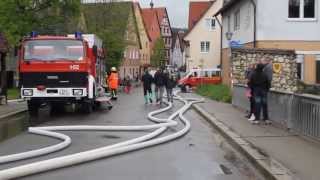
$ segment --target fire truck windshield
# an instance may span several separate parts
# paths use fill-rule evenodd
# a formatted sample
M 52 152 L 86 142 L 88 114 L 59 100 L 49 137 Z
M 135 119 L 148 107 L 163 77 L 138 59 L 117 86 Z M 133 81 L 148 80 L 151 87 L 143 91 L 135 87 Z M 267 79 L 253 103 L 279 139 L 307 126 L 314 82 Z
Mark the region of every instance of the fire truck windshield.
M 79 61 L 83 60 L 84 55 L 84 51 L 83 42 L 78 40 L 30 40 L 25 43 L 24 48 L 24 60 L 31 61 L 35 60 L 40 61 L 53 61 L 62 60 Z

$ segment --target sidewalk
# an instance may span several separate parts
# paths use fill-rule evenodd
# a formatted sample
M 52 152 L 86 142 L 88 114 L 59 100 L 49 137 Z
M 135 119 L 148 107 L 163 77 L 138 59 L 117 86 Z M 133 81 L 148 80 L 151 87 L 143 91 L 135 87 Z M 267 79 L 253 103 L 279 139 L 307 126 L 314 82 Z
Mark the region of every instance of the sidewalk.
M 216 102 L 206 98 L 205 103 L 199 104 L 199 106 L 217 119 L 243 138 L 252 144 L 261 151 L 275 159 L 291 170 L 291 172 L 301 180 L 320 180 L 320 142 L 312 142 L 290 133 L 285 130 L 277 128 L 273 126 L 259 125 L 251 125 L 245 117 L 244 119 L 245 113 L 244 112 L 231 106 L 233 105 Z
M 27 106 L 26 102 L 21 102 L 11 101 L 6 105 L 0 105 L 0 119 L 5 117 L 6 116 L 19 112 L 26 110 L 27 110 Z

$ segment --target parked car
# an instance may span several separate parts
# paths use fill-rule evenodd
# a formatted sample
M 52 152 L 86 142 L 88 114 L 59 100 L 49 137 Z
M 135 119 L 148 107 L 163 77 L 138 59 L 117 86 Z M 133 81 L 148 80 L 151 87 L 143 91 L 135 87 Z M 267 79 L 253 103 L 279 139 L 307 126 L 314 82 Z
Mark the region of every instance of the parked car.
M 213 69 L 192 69 L 190 72 L 186 73 L 186 75 L 179 80 L 178 84 L 182 91 L 186 91 L 186 89 L 191 89 L 189 88 L 195 87 L 202 84 L 219 84 L 222 82 L 221 73 L 221 69 L 215 68 Z

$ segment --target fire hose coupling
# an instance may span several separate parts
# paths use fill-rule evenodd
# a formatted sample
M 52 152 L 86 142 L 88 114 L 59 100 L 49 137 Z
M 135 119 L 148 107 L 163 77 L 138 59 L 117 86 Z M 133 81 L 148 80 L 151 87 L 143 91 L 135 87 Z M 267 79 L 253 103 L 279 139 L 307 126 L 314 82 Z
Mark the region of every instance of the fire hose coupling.
M 61 133 L 53 132 L 54 131 L 137 131 L 154 130 L 154 131 L 146 135 L 112 145 L 74 154 L 36 162 L 3 170 L 0 171 L 0 179 L 4 180 L 17 178 L 44 172 L 65 167 L 87 162 L 120 154 L 162 144 L 176 139 L 185 135 L 190 130 L 191 126 L 190 121 L 183 116 L 193 104 L 203 102 L 203 99 L 185 98 L 180 97 L 175 91 L 174 95 L 176 99 L 185 104 L 168 118 L 159 118 L 154 116 L 169 110 L 173 107 L 172 103 L 168 102 L 166 107 L 149 113 L 148 115 L 148 119 L 158 124 L 152 125 L 128 126 L 61 126 L 39 127 L 35 127 L 29 128 L 29 133 L 61 139 L 61 143 L 40 149 L 6 156 L 0 156 L 0 163 L 6 163 L 14 161 L 37 157 L 58 151 L 68 147 L 71 143 L 71 138 Z M 159 136 L 170 127 L 179 125 L 177 121 L 174 120 L 178 117 L 184 126 L 184 128 L 172 134 L 165 136 Z

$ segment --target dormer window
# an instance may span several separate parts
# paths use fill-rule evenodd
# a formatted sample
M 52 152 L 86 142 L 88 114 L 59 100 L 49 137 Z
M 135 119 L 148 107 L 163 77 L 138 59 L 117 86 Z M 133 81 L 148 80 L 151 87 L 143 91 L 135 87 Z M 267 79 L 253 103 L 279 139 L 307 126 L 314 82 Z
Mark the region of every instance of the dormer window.
M 293 19 L 314 19 L 315 17 L 315 9 L 316 11 L 315 4 L 315 0 L 289 0 L 289 7 L 288 18 Z
M 215 18 L 206 18 L 205 20 L 205 24 L 208 29 L 210 30 L 214 30 L 215 28 L 216 23 Z

